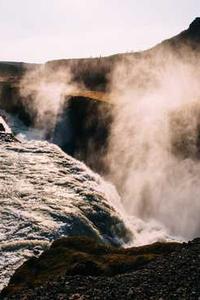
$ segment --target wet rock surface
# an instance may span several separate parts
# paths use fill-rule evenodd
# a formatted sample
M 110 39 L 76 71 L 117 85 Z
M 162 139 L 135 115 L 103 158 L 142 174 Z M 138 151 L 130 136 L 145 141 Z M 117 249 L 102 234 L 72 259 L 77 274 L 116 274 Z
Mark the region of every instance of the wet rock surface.
M 116 299 L 160 299 L 200 299 L 200 239 L 196 239 L 191 242 L 181 244 L 174 246 L 174 250 L 169 251 L 157 257 L 137 270 L 127 273 L 110 277 L 106 276 L 83 276 L 78 275 L 74 276 L 65 275 L 30 289 L 25 289 L 18 293 L 16 288 L 8 297 L 9 288 L 7 291 L 7 296 L 5 290 L 2 294 L 3 299 L 52 299 L 68 299 L 72 300 L 79 299 L 91 300 Z M 139 248 L 141 252 L 142 247 Z
M 2 142 L 6 142 L 10 143 L 11 142 L 19 142 L 16 138 L 12 133 L 8 133 L 0 132 L 0 143 Z

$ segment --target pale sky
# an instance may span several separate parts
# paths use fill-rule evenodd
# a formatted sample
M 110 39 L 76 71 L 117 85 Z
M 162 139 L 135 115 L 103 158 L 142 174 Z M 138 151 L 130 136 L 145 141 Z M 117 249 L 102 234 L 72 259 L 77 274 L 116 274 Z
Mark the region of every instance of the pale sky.
M 1 40 L 0 61 L 10 61 L 43 62 L 53 59 L 65 58 L 102 56 L 121 52 L 142 50 L 148 48 L 161 41 L 174 35 L 187 28 L 194 18 L 200 15 L 200 0 L 0 0 L 0 34 Z

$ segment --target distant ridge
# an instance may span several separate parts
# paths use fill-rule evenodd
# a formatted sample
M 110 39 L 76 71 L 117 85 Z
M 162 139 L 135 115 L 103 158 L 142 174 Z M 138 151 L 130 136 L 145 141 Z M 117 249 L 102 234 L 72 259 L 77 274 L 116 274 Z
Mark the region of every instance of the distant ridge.
M 200 43 L 200 17 L 196 17 L 191 23 L 188 28 L 177 35 L 169 39 L 165 40 L 159 44 L 151 48 L 152 49 L 156 48 L 159 45 L 168 42 L 174 43 L 176 39 L 176 42 L 183 42 Z M 117 60 L 121 57 L 124 56 L 128 56 L 148 51 L 151 49 L 148 49 L 140 52 L 124 53 L 120 53 L 107 56 L 103 57 L 87 58 L 77 58 L 69 59 L 71 58 L 63 59 L 59 59 L 48 61 L 46 63 L 47 65 L 51 64 L 55 65 L 61 63 L 61 64 L 66 63 L 83 63 L 86 61 L 100 61 L 104 60 L 108 61 L 113 61 Z M 0 74 L 1 72 L 1 68 L 6 66 L 5 65 L 15 68 L 20 69 L 27 66 L 41 65 L 42 64 L 28 63 L 20 62 L 4 61 L 0 61 Z

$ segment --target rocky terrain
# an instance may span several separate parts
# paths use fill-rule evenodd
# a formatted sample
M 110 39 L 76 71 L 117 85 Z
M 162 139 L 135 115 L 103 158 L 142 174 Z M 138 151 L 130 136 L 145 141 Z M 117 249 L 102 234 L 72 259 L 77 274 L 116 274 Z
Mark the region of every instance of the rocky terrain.
M 179 244 L 177 243 L 157 243 L 147 246 L 125 249 L 118 249 L 106 247 L 91 240 L 85 239 L 73 238 L 71 239 L 61 239 L 54 243 L 49 250 L 45 252 L 37 259 L 31 259 L 18 269 L 10 281 L 8 287 L 4 289 L 1 295 L 3 299 L 25 299 L 29 300 L 42 299 L 96 300 L 127 299 L 191 299 L 198 300 L 200 296 L 200 239 L 196 239 L 188 243 Z

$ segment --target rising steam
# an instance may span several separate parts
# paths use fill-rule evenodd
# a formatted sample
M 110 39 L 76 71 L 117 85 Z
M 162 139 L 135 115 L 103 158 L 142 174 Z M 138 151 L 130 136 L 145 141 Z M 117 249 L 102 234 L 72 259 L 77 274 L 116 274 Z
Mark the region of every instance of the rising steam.
M 34 126 L 43 130 L 44 137 L 48 136 L 54 130 L 58 114 L 62 107 L 66 99 L 66 97 L 77 90 L 77 85 L 74 83 L 72 83 L 72 78 L 70 70 L 66 68 L 50 72 L 46 66 L 42 65 L 33 70 L 28 70 L 23 77 L 20 83 L 20 93 L 24 102 L 24 105 L 34 121 Z
M 112 96 L 114 107 L 114 117 L 107 160 L 110 165 L 109 179 L 114 182 L 121 194 L 124 206 L 129 215 L 136 216 L 150 223 L 156 221 L 163 225 L 168 233 L 175 236 L 180 236 L 187 239 L 200 235 L 200 220 L 199 216 L 200 208 L 200 119 L 199 60 L 189 52 L 185 53 L 186 59 L 170 54 L 164 56 L 144 57 L 140 59 L 132 58 L 118 65 L 114 71 L 112 81 Z M 192 56 L 192 62 L 187 58 Z
M 199 65 L 199 58 L 188 48 L 182 49 L 178 57 L 173 51 L 159 48 L 156 54 L 154 50 L 139 56 L 131 55 L 125 59 L 114 68 L 110 86 L 111 93 L 110 97 L 113 105 L 113 121 L 108 149 L 108 153 L 105 158 L 106 164 L 109 168 L 108 179 L 114 183 L 121 195 L 124 207 L 128 216 L 135 216 L 132 220 L 133 230 L 140 233 L 137 238 L 140 245 L 168 235 L 181 237 L 187 239 L 200 235 L 200 221 L 199 217 L 200 207 L 200 97 L 199 82 L 200 78 Z M 55 72 L 50 72 L 43 66 L 33 71 L 28 71 L 22 80 L 20 91 L 29 110 L 34 115 L 36 124 L 46 132 L 54 129 L 59 112 L 62 108 L 67 95 L 81 89 L 72 80 L 71 72 L 66 69 Z M 144 224 L 149 224 L 146 228 L 142 228 Z M 143 229 L 143 236 L 140 234 Z M 91 156 L 96 154 L 91 152 Z

